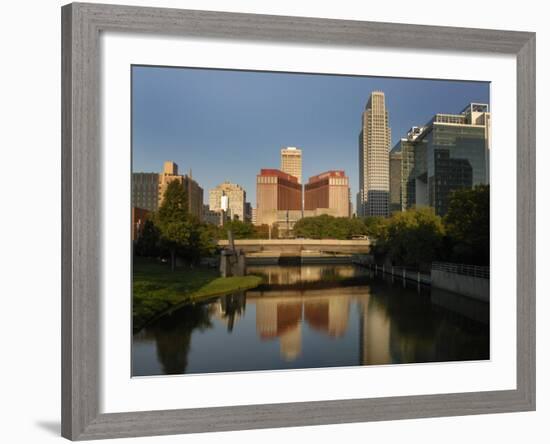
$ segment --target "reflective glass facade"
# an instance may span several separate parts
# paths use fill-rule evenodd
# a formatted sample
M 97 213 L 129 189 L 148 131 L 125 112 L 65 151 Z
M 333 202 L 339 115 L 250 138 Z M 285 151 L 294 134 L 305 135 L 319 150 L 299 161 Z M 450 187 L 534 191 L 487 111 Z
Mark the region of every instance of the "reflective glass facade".
M 393 151 L 401 151 L 400 192 L 401 211 L 414 207 L 427 206 L 433 207 L 437 215 L 443 216 L 447 213 L 450 197 L 453 191 L 463 188 L 470 188 L 482 184 L 489 184 L 490 120 L 488 105 L 471 103 L 459 114 L 436 114 L 430 122 L 423 127 L 412 127 L 405 138 L 401 139 Z
M 401 151 L 395 148 L 399 147 L 395 147 L 390 154 L 390 213 L 393 213 L 397 211 L 401 211 L 401 187 L 402 155 Z
M 485 131 L 485 127 L 462 124 L 450 124 L 434 122 L 431 129 L 424 139 L 427 143 L 426 158 L 426 167 L 428 191 L 428 202 L 438 215 L 445 215 L 448 209 L 449 197 L 452 191 L 463 188 L 472 188 L 475 184 L 488 184 Z

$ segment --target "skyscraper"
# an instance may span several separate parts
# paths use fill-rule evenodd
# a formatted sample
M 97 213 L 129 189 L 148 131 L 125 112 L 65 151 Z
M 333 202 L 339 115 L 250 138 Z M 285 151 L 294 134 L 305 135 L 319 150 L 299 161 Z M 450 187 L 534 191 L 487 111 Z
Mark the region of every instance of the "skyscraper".
M 390 189 L 389 172 L 389 152 L 391 140 L 391 131 L 389 125 L 389 116 L 385 104 L 385 94 L 380 91 L 375 91 L 371 94 L 362 117 L 362 127 L 359 137 L 359 189 L 357 213 L 361 216 L 389 216 L 389 193 Z
M 302 184 L 302 151 L 295 147 L 286 147 L 281 149 L 281 171 L 282 171 L 295 177 L 298 179 L 298 183 Z

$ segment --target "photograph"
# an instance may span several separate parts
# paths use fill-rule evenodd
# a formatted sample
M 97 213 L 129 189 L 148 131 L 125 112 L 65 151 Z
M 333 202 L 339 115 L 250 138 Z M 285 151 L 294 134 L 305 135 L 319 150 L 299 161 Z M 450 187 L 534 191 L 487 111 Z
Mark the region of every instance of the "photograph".
M 433 1 L 339 2 L 184 0 L 6 1 L 0 31 L 5 42 L 2 99 L 2 256 L 3 332 L 2 443 L 120 442 L 126 444 L 281 444 L 328 444 L 359 439 L 410 444 L 547 443 L 550 418 L 550 356 L 545 340 L 550 337 L 548 283 L 544 277 L 545 248 L 550 242 L 548 201 L 550 149 L 536 149 L 536 137 L 546 137 L 550 34 L 544 3 L 528 0 L 515 7 L 469 0 L 451 5 Z
M 490 360 L 490 173 L 491 133 L 490 82 L 165 66 L 131 65 L 131 183 L 132 327 L 131 368 L 132 377 L 383 365 L 416 364 Z

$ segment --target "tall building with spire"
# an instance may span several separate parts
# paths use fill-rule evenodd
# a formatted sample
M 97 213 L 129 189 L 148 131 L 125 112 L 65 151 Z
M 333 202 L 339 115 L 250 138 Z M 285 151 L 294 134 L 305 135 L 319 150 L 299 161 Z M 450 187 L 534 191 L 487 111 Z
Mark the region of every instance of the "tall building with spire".
M 281 149 L 281 166 L 280 170 L 297 178 L 300 185 L 302 182 L 302 150 L 295 147 L 285 147 Z
M 357 202 L 357 212 L 359 216 L 389 216 L 389 197 L 390 189 L 389 166 L 389 153 L 391 141 L 391 130 L 389 126 L 389 115 L 385 103 L 385 94 L 380 91 L 373 91 L 371 94 L 362 117 L 362 127 L 359 136 L 359 192 Z

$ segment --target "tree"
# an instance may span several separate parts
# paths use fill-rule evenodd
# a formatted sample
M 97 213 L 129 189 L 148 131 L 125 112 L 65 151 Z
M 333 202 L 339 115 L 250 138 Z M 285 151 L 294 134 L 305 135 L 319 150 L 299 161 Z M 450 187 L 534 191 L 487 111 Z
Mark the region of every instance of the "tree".
M 366 234 L 370 237 L 374 239 L 382 238 L 385 236 L 385 232 L 387 227 L 387 221 L 384 217 L 378 216 L 369 216 L 362 219 L 366 230 Z
M 217 241 L 222 238 L 220 229 L 218 226 L 208 223 L 203 223 L 198 225 L 199 237 L 199 254 L 201 257 L 206 256 L 212 256 L 216 252 L 217 248 Z
M 270 226 L 266 224 L 263 224 L 258 226 L 254 226 L 254 238 L 259 239 L 269 239 L 271 235 L 272 240 L 278 238 L 278 229 L 277 225 Z
M 489 265 L 490 247 L 490 191 L 488 185 L 479 185 L 471 189 L 463 189 L 454 191 L 450 197 L 449 208 L 444 221 L 450 241 L 451 250 L 450 254 L 452 261 L 480 265 Z
M 333 217 L 326 215 L 322 215 L 315 217 L 308 217 L 298 220 L 295 224 L 293 230 L 295 236 L 300 237 L 317 239 L 328 238 L 333 238 L 334 236 L 333 230 L 331 226 Z
M 163 201 L 156 215 L 155 221 L 160 233 L 160 238 L 161 244 L 170 252 L 171 267 L 172 271 L 175 271 L 177 253 L 183 253 L 192 246 L 194 231 L 193 221 L 188 211 L 188 200 L 184 185 L 179 181 L 175 180 L 169 183 L 164 194 Z
M 214 235 L 217 239 L 228 239 L 228 229 L 233 233 L 233 239 L 268 239 L 270 230 L 272 238 L 278 238 L 278 230 L 276 225 L 271 226 L 271 228 L 266 224 L 256 226 L 251 223 L 233 219 L 235 220 L 228 221 L 227 220 L 223 226 L 214 226 L 210 224 L 211 229 L 216 231 Z
M 201 223 L 194 223 L 189 246 L 183 252 L 184 257 L 191 263 L 195 263 L 202 257 L 211 256 L 217 251 L 217 240 L 220 239 L 219 232 L 218 230 L 213 230 L 211 224 Z
M 222 238 L 226 240 L 228 236 L 227 232 L 231 230 L 234 239 L 251 239 L 255 237 L 255 233 L 254 226 L 250 223 L 244 222 L 236 219 L 234 220 L 226 221 L 222 228 L 221 226 L 222 234 Z
M 339 218 L 328 215 L 319 215 L 321 216 L 303 218 L 296 222 L 293 229 L 295 236 L 316 239 L 350 239 L 356 236 L 362 236 L 368 234 L 365 226 L 362 220 L 342 217 Z
M 397 264 L 419 267 L 428 266 L 439 257 L 443 238 L 445 234 L 444 226 L 440 217 L 436 215 L 432 208 L 421 208 L 395 213 L 388 221 L 384 236 L 381 240 L 390 259 Z
M 158 229 L 155 225 L 152 220 L 147 219 L 143 225 L 143 229 L 137 240 L 136 239 L 134 250 L 136 255 L 141 256 L 149 257 L 153 257 L 158 256 L 160 252 L 160 248 L 159 244 L 160 240 L 160 233 Z
M 369 235 L 367 227 L 361 219 L 355 218 L 347 219 L 343 218 L 346 222 L 348 229 L 347 238 L 349 239 L 355 236 L 365 236 Z

